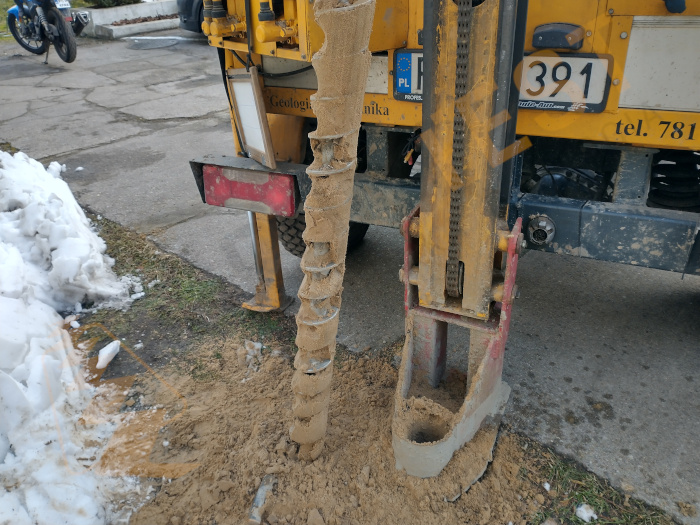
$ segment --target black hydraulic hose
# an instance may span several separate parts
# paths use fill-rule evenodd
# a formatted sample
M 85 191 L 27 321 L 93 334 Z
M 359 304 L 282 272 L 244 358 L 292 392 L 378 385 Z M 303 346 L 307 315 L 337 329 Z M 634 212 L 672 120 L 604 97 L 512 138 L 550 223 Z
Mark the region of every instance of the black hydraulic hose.
M 305 72 L 314 68 L 310 65 L 296 70 L 280 73 L 269 73 L 261 72 L 261 75 L 266 78 L 281 78 L 291 76 Z
M 247 67 L 247 63 L 234 51 L 232 51 L 233 54 L 236 59 L 245 67 Z
M 296 70 L 280 73 L 268 73 L 260 71 L 261 76 L 268 78 L 280 78 L 287 77 L 302 73 L 313 69 L 313 65 L 310 65 Z M 249 64 L 244 61 L 235 51 L 231 51 L 238 62 L 248 69 Z

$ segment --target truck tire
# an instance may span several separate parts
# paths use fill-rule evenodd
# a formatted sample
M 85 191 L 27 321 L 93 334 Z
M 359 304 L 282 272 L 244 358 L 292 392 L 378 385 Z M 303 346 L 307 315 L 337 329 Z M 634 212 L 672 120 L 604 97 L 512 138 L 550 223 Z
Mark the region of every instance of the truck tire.
M 302 212 L 296 216 L 291 218 L 283 217 L 277 217 L 277 225 L 279 241 L 288 252 L 298 257 L 302 256 L 306 247 L 302 237 L 303 232 L 305 228 L 305 217 Z M 360 245 L 369 227 L 367 224 L 350 221 L 348 239 L 348 252 L 352 251 Z

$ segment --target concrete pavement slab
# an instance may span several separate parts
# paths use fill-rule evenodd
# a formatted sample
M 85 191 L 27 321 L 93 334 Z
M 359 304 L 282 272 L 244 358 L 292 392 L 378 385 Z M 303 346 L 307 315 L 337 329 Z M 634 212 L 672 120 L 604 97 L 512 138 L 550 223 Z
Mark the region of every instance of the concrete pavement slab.
M 223 86 L 210 86 L 198 88 L 194 91 L 178 95 L 172 95 L 122 108 L 118 111 L 147 120 L 154 120 L 180 118 L 191 118 L 215 113 L 228 112 L 226 97 Z M 191 104 L 193 98 L 200 102 L 195 105 Z
M 22 117 L 21 122 L 25 125 L 18 125 L 17 119 L 7 122 L 0 123 L 0 137 L 10 141 L 33 157 L 38 159 L 53 158 L 72 152 L 105 144 L 111 144 L 119 140 L 137 135 L 144 131 L 144 127 L 128 122 L 118 122 L 110 115 L 98 112 L 92 112 L 89 119 L 82 114 L 42 118 L 40 114 L 29 117 Z
M 0 121 L 8 121 L 26 114 L 29 109 L 29 102 L 25 101 L 16 101 L 9 103 L 4 103 L 0 104 Z
M 22 101 L 30 101 L 38 99 L 50 98 L 54 98 L 61 95 L 70 93 L 70 90 L 63 88 L 57 88 L 37 86 L 32 86 L 14 85 L 9 81 L 5 81 L 0 83 L 3 95 L 1 105 Z
M 93 90 L 85 96 L 85 100 L 103 108 L 121 108 L 142 102 L 146 102 L 157 99 L 163 95 L 144 88 L 144 85 L 135 84 L 121 84 L 119 92 L 120 96 L 115 98 L 113 90 L 105 90 L 97 89 Z
M 94 106 L 84 100 L 82 95 L 70 93 L 65 96 L 50 98 L 44 102 L 54 102 L 49 105 L 43 107 L 40 112 L 34 113 L 25 117 L 29 120 L 49 120 L 55 118 L 70 117 L 77 116 L 82 113 L 88 113 L 94 111 Z
M 84 89 L 116 85 L 115 81 L 105 76 L 89 71 L 79 71 L 71 70 L 52 74 L 40 82 L 40 86 L 47 86 L 78 89 Z
M 619 487 L 624 484 L 634 486 L 636 495 L 670 511 L 688 523 L 699 523 L 698 518 L 680 517 L 676 502 L 698 502 L 700 498 L 700 465 L 696 441 L 700 431 L 700 326 L 696 319 L 700 308 L 700 279 L 662 271 L 533 252 L 522 258 L 518 278 L 521 295 L 514 308 L 512 330 L 507 346 L 504 376 L 513 388 L 505 419 L 517 429 L 572 456 Z
M 182 78 L 192 71 L 191 67 L 184 67 L 180 66 L 176 67 L 158 68 L 157 66 L 153 66 L 147 70 L 135 71 L 121 75 L 118 80 L 123 83 L 129 83 L 138 82 L 147 87 L 151 87 L 155 85 L 182 80 Z
M 159 124 L 160 128 L 140 136 L 76 153 L 61 159 L 69 168 L 65 178 L 80 192 L 81 202 L 119 222 L 144 233 L 150 233 L 206 213 L 216 211 L 202 203 L 197 191 L 193 192 L 194 182 L 189 166 L 191 151 L 206 148 L 210 148 L 224 154 L 231 152 L 231 143 L 227 138 L 231 132 L 227 114 L 222 112 L 219 118 L 202 119 L 195 122 L 189 121 Z M 71 172 L 77 165 L 86 168 L 80 172 Z
M 190 92 L 194 88 L 209 88 L 216 87 L 214 80 L 218 80 L 221 76 L 220 71 L 210 74 L 201 74 L 192 76 L 184 75 L 176 81 L 166 82 L 158 84 L 150 85 L 149 89 L 162 94 L 181 94 Z M 222 90 L 224 86 L 220 86 Z
M 145 73 L 152 70 L 154 65 L 152 62 L 142 59 L 137 59 L 132 57 L 132 59 L 127 61 L 102 65 L 93 69 L 94 72 L 120 82 L 128 82 L 128 79 L 124 79 L 122 75 L 131 75 L 142 72 Z M 143 82 L 139 82 L 139 85 L 143 86 Z
M 20 49 L 16 51 L 6 47 L 2 63 L 0 66 L 0 85 L 7 83 L 18 86 L 33 86 L 47 75 L 49 71 L 63 71 L 62 67 L 56 67 L 52 64 L 43 64 L 41 59 L 35 56 L 32 61 L 23 65 L 23 76 L 15 76 L 16 63 L 24 62 L 25 57 L 31 56 Z M 36 77 L 43 77 L 37 81 Z

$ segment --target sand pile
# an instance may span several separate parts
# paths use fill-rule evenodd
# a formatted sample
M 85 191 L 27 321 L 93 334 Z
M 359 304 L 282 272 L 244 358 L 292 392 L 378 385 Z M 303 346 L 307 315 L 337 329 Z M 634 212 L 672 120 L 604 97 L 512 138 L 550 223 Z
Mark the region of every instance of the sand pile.
M 492 463 L 484 477 L 464 494 L 464 472 L 474 459 L 461 450 L 439 477 L 425 480 L 413 478 L 395 469 L 391 441 L 391 419 L 397 372 L 389 363 L 378 359 L 351 359 L 339 366 L 333 380 L 326 446 L 321 458 L 310 464 L 297 459 L 297 446 L 289 439 L 292 399 L 289 387 L 294 370 L 291 356 L 263 349 L 262 365 L 254 374 L 237 356 L 238 344 L 216 343 L 201 350 L 200 368 L 204 362 L 211 379 L 196 382 L 180 371 L 171 370 L 164 378 L 186 396 L 189 405 L 185 412 L 162 431 L 164 445 L 155 445 L 151 461 L 158 463 L 200 463 L 196 469 L 177 479 L 164 480 L 157 494 L 131 520 L 132 525 L 223 524 L 246 523 L 249 510 L 263 476 L 273 473 L 279 480 L 264 509 L 262 522 L 273 524 L 369 524 L 522 523 L 537 510 L 544 490 L 518 473 L 528 465 L 519 437 L 502 432 Z M 140 385 L 146 406 L 172 403 L 172 394 L 153 378 Z M 490 454 L 486 445 L 480 454 Z

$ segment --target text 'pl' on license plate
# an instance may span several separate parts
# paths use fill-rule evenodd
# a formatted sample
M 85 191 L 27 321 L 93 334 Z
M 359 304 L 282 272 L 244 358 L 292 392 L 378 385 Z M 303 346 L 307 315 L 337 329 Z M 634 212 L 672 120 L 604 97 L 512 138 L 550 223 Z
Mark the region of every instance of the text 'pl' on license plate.
M 598 113 L 605 109 L 610 85 L 610 70 L 612 63 L 611 58 L 598 55 L 567 55 L 555 56 L 531 55 L 523 57 L 519 104 L 519 109 L 534 109 L 560 111 L 572 111 Z
M 394 56 L 394 99 L 401 100 L 416 102 L 422 102 L 423 98 L 423 51 L 402 50 L 396 52 Z

